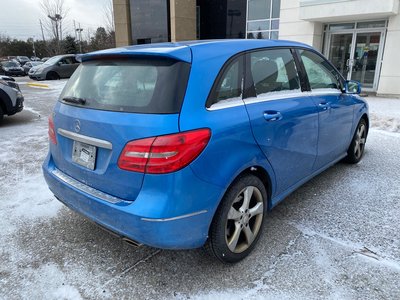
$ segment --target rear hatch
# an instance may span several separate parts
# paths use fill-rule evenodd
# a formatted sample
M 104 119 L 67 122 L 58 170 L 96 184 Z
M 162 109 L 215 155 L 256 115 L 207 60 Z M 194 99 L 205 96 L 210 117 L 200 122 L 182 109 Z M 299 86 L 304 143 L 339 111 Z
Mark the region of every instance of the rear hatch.
M 51 145 L 50 149 L 56 168 L 73 178 L 92 188 L 125 200 L 134 200 L 138 194 L 142 185 L 144 173 L 123 170 L 118 167 L 118 159 L 126 144 L 133 140 L 179 132 L 179 114 L 184 96 L 190 69 L 190 64 L 176 59 L 157 56 L 145 57 L 141 56 L 137 57 L 100 57 L 82 63 L 67 83 L 55 108 L 53 119 L 57 143 Z

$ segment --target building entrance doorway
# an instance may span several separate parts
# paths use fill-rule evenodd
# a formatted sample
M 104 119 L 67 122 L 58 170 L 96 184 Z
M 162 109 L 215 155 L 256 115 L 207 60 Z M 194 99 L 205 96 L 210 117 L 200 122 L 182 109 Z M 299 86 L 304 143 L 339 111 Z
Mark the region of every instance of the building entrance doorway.
M 363 85 L 363 90 L 370 91 L 376 91 L 378 86 L 379 76 L 385 35 L 386 21 L 375 21 L 373 22 L 366 22 L 339 24 L 332 24 L 327 27 L 325 49 L 325 53 L 329 59 L 342 74 L 346 79 L 359 81 Z

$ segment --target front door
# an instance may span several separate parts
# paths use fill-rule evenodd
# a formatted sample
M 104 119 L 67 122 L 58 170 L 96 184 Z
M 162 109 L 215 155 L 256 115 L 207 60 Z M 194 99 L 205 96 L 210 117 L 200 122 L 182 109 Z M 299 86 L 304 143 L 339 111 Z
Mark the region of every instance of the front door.
M 374 28 L 371 32 L 364 29 L 351 29 L 353 30 L 336 31 L 329 32 L 327 36 L 328 46 L 326 50 L 328 58 L 332 63 L 347 80 L 354 80 L 359 81 L 362 85 L 364 90 L 369 91 L 375 91 L 377 90 L 384 38 L 384 30 Z
M 318 145 L 317 156 L 313 167 L 314 171 L 320 170 L 341 157 L 345 154 L 350 144 L 351 136 L 351 129 L 353 125 L 353 103 L 352 98 L 347 95 L 342 93 L 340 81 L 338 79 L 339 74 L 334 69 L 323 57 L 312 51 L 306 50 L 299 50 L 300 55 L 307 75 L 311 90 L 310 96 L 318 107 L 319 111 L 319 116 Z M 347 137 L 344 133 L 348 133 Z

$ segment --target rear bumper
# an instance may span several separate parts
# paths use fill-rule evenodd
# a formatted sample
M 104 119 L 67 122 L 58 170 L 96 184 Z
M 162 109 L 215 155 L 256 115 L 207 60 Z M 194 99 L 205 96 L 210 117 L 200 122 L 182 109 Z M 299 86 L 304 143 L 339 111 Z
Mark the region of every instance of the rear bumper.
M 144 180 L 142 189 L 135 201 L 126 201 L 113 197 L 118 201 L 109 201 L 103 200 L 102 193 L 98 194 L 89 191 L 90 187 L 84 189 L 81 185 L 61 180 L 59 176 L 54 175 L 58 172 L 55 167 L 49 154 L 43 165 L 44 176 L 50 189 L 58 199 L 71 209 L 76 211 L 102 226 L 114 232 L 122 237 L 126 237 L 139 243 L 158 248 L 169 249 L 188 249 L 201 247 L 207 239 L 209 226 L 220 198 L 223 192 L 221 188 L 204 182 L 197 178 L 188 167 L 180 171 L 187 174 L 168 174 L 174 177 L 174 185 L 178 184 L 181 190 L 177 191 L 161 184 L 169 184 L 161 177 L 165 176 L 150 176 L 149 180 Z M 184 178 L 186 182 L 176 182 Z

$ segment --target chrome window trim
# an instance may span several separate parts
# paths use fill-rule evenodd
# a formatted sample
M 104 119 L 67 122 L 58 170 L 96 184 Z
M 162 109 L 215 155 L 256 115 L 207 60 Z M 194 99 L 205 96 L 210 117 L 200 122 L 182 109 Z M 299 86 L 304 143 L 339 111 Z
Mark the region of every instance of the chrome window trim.
M 210 107 L 206 108 L 209 111 L 213 111 L 228 108 L 240 106 L 245 104 L 244 103 L 242 99 L 236 99 L 234 100 L 227 100 L 221 101 L 211 105 Z
M 329 95 L 341 95 L 343 92 L 340 90 L 338 89 L 322 88 L 320 89 L 315 89 L 311 91 L 307 91 L 304 93 L 309 93 L 311 97 L 312 96 Z
M 245 105 L 260 103 L 270 101 L 276 101 L 286 99 L 309 96 L 310 97 L 316 96 L 331 95 L 335 95 L 339 96 L 343 93 L 339 90 L 326 88 L 328 89 L 316 89 L 312 91 L 306 91 L 302 92 L 297 90 L 292 92 L 287 91 L 277 92 L 266 93 L 266 95 L 261 97 L 256 97 L 246 98 L 242 100 L 235 100 L 223 102 L 223 103 L 219 102 L 213 105 L 209 108 L 206 109 L 209 111 L 213 111 L 235 107 Z
M 196 216 L 202 214 L 207 213 L 207 210 L 202 210 L 200 211 L 183 215 L 169 218 L 160 218 L 156 219 L 148 218 L 141 218 L 142 221 L 155 222 L 164 222 L 178 220 L 190 217 Z
M 60 135 L 71 139 L 77 141 L 98 147 L 107 149 L 112 150 L 112 145 L 110 142 L 103 140 L 91 137 L 86 136 L 76 133 L 66 130 L 59 128 L 57 131 Z
M 105 193 L 91 187 L 78 181 L 62 172 L 56 168 L 55 169 L 51 171 L 52 175 L 53 175 L 60 180 L 78 190 L 101 200 L 114 204 L 120 203 L 122 202 L 127 203 L 131 203 L 131 201 L 127 201 L 111 195 Z
M 256 97 L 252 97 L 244 99 L 244 103 L 247 105 L 250 104 L 259 103 L 263 102 L 280 100 L 293 98 L 300 97 L 304 97 L 306 93 L 299 91 L 301 90 L 296 90 L 292 92 L 288 91 L 280 92 L 274 92 L 266 93 L 265 95 Z

